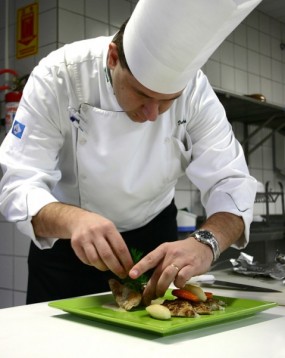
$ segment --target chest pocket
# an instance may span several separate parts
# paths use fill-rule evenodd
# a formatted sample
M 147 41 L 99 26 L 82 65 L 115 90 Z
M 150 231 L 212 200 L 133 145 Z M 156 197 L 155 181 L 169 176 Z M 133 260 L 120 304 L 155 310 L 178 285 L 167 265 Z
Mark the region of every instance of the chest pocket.
M 173 157 L 175 157 L 179 162 L 182 173 L 186 170 L 189 165 L 191 161 L 192 153 L 192 142 L 190 136 L 187 132 L 184 132 L 182 135 L 181 133 L 179 137 L 174 136 L 172 137 L 173 153 Z

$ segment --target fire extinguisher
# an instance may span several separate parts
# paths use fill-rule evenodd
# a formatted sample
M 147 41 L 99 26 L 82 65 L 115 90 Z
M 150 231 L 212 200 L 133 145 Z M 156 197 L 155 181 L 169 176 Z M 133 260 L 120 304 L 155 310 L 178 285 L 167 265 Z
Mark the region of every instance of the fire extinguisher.
M 18 108 L 19 103 L 22 96 L 22 91 L 17 88 L 17 87 L 22 85 L 22 80 L 27 78 L 25 78 L 19 79 L 17 72 L 13 70 L 9 69 L 4 69 L 0 70 L 0 75 L 6 73 L 12 74 L 14 77 L 14 82 L 19 86 L 14 86 L 13 90 L 10 92 L 6 93 L 4 98 L 5 106 L 5 132 L 8 133 L 8 132 L 12 126 L 16 112 Z M 0 86 L 0 90 L 8 90 L 12 88 L 8 85 L 2 85 L 4 86 Z

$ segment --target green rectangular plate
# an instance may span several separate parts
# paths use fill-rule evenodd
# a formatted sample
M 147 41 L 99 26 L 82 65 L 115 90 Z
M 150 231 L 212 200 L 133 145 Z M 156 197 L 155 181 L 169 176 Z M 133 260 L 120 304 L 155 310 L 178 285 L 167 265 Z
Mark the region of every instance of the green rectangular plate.
M 226 306 L 224 311 L 217 311 L 210 315 L 202 315 L 196 318 L 174 317 L 166 321 L 151 318 L 144 308 L 142 308 L 127 312 L 123 311 L 118 311 L 108 307 L 108 305 L 114 305 L 114 299 L 111 293 L 97 296 L 92 296 L 59 300 L 50 302 L 49 306 L 60 309 L 66 312 L 89 319 L 106 323 L 113 325 L 155 333 L 163 336 L 193 330 L 228 321 L 243 318 L 278 305 L 276 303 L 246 299 L 233 298 L 216 296 L 225 302 Z M 174 297 L 168 292 L 164 298 L 169 298 Z

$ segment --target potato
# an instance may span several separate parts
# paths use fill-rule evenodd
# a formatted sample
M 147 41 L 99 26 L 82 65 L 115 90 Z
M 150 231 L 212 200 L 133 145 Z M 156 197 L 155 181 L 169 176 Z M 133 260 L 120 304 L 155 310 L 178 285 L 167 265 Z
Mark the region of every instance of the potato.
M 205 302 L 207 299 L 207 297 L 203 290 L 199 285 L 193 284 L 187 284 L 182 288 L 189 291 L 194 294 L 198 297 L 200 301 Z
M 161 320 L 167 320 L 171 318 L 171 314 L 169 309 L 166 307 L 159 304 L 152 304 L 146 307 L 146 311 L 150 314 L 151 317 Z
M 161 305 L 164 301 L 165 299 L 162 297 L 158 297 L 158 298 L 151 300 L 151 304 L 157 304 Z

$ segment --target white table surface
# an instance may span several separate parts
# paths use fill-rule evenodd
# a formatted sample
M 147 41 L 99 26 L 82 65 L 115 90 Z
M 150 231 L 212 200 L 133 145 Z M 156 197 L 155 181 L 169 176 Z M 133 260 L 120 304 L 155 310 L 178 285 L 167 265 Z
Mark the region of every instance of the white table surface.
M 178 357 L 229 358 L 241 357 L 256 358 L 285 358 L 285 306 L 278 306 L 237 321 L 228 322 L 209 327 L 170 336 L 162 337 L 129 329 L 122 328 L 85 319 L 69 314 L 48 306 L 48 302 L 30 305 L 14 307 L 0 310 L 0 357 L 5 358 L 35 358 L 50 357 L 54 358 L 91 357 L 114 357 L 118 358 L 129 357 L 156 357 L 171 358 Z

